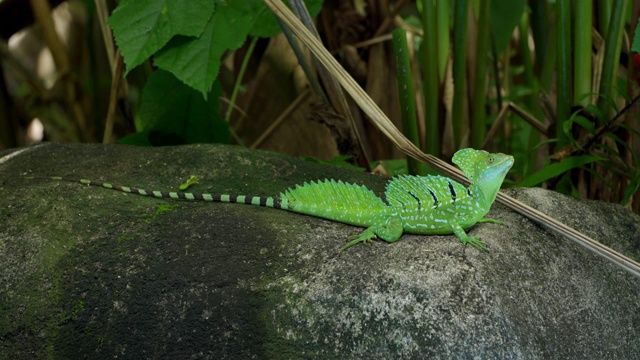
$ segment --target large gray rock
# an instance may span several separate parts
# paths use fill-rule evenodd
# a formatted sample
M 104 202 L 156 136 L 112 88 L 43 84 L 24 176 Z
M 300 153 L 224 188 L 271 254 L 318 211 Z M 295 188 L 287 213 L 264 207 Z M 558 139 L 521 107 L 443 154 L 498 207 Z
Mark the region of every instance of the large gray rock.
M 70 183 L 23 178 L 35 175 L 67 175 L 151 189 L 173 190 L 192 174 L 201 179 L 194 191 L 270 196 L 305 180 L 332 178 L 361 183 L 381 193 L 385 182 L 383 178 L 237 147 L 204 145 L 153 149 L 121 146 L 49 144 L 0 154 L 0 359 L 72 359 L 125 358 L 129 359 L 310 358 L 632 358 L 640 355 L 640 280 L 498 204 L 489 214 L 509 225 L 479 224 L 469 231 L 490 244 L 488 252 L 462 246 L 454 236 L 404 236 L 395 244 L 376 241 L 370 246 L 356 245 L 344 253 L 337 252 L 347 236 L 361 232 L 359 228 L 278 210 L 233 204 L 219 204 L 154 199 Z M 519 189 L 508 193 L 636 259 L 640 259 L 640 218 L 617 205 L 578 200 L 541 189 Z

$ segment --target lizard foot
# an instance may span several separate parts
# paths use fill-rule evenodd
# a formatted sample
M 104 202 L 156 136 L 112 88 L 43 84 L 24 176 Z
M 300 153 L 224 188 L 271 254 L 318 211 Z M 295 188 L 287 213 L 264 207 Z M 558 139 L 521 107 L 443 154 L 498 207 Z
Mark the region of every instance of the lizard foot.
M 350 241 L 344 246 L 340 249 L 340 253 L 341 252 L 358 243 L 361 242 L 366 245 L 369 245 L 374 238 L 376 238 L 376 236 L 374 232 L 369 229 L 367 229 L 362 233 L 358 235 L 355 235 L 351 236 L 346 240 Z
M 460 241 L 464 244 L 469 244 L 478 249 L 479 250 L 484 250 L 487 248 L 487 244 L 484 242 L 475 237 L 468 236 Z

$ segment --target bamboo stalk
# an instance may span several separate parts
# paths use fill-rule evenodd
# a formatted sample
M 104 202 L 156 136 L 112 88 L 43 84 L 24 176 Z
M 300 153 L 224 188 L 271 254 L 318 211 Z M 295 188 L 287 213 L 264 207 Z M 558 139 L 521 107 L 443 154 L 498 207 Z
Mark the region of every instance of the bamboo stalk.
M 435 8 L 436 6 L 436 26 L 437 42 L 438 74 L 439 84 L 442 84 L 445 78 L 446 67 L 449 59 L 450 46 L 449 15 L 449 3 L 446 1 L 436 1 Z
M 629 1 L 625 0 L 614 0 L 612 6 L 611 17 L 605 39 L 605 49 L 599 93 L 599 97 L 598 106 L 601 112 L 605 115 L 604 119 L 611 118 L 614 111 L 612 104 L 615 102 L 617 74 L 625 23 L 625 15 L 627 11 Z
M 453 73 L 454 91 L 453 104 L 452 121 L 454 136 L 455 148 L 459 148 L 463 141 L 463 131 L 465 119 L 466 75 L 466 43 L 468 4 L 468 0 L 460 0 L 455 2 L 455 8 L 454 12 L 455 18 L 454 22 L 453 43 Z
M 573 103 L 585 106 L 590 103 L 590 97 L 592 82 L 592 34 L 591 30 L 593 19 L 592 20 L 593 3 L 590 1 L 576 1 L 575 6 L 574 37 L 575 41 L 574 48 L 574 78 L 574 92 Z
M 474 82 L 472 91 L 473 95 L 472 105 L 471 128 L 471 145 L 475 148 L 480 148 L 486 136 L 485 122 L 486 116 L 486 84 L 487 78 L 486 74 L 487 66 L 487 55 L 489 47 L 490 19 L 490 0 L 480 0 L 479 4 L 480 5 L 477 36 L 475 74 Z
M 435 13 L 436 9 L 432 0 L 422 0 L 423 8 L 422 12 L 423 18 L 423 27 L 424 35 L 422 47 L 424 54 L 423 58 L 425 62 L 423 72 L 423 90 L 425 110 L 425 124 L 426 130 L 425 151 L 430 154 L 436 155 L 440 155 L 440 129 L 438 116 L 439 110 L 438 77 L 437 44 L 436 21 Z
M 556 85 L 557 98 L 556 105 L 557 106 L 555 124 L 557 143 L 557 147 L 561 147 L 567 144 L 568 140 L 563 131 L 563 123 L 569 120 L 572 102 L 571 89 L 571 25 L 570 0 L 557 0 L 557 16 L 558 20 L 557 27 L 557 52 Z
M 400 103 L 403 131 L 406 136 L 418 147 L 420 143 L 417 122 L 416 110 L 414 96 L 413 80 L 407 42 L 407 35 L 405 29 L 398 28 L 393 31 L 393 44 L 396 67 L 396 74 L 398 81 L 398 92 Z M 420 173 L 419 168 L 419 161 L 408 156 L 407 163 L 409 174 L 415 175 Z

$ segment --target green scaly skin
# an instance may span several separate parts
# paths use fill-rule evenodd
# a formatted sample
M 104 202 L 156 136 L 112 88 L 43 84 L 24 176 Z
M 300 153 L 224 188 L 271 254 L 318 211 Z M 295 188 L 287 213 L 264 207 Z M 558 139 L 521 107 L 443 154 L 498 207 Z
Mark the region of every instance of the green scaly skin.
M 350 237 L 347 244 L 339 250 L 343 251 L 360 242 L 367 244 L 377 237 L 389 242 L 396 242 L 404 233 L 417 234 L 455 234 L 462 243 L 471 245 L 479 249 L 486 249 L 486 244 L 475 237 L 467 235 L 465 230 L 479 222 L 501 223 L 496 220 L 484 217 L 488 212 L 497 195 L 505 176 L 514 163 L 512 156 L 499 153 L 491 154 L 483 150 L 463 149 L 455 153 L 452 161 L 460 167 L 471 183 L 468 188 L 453 180 L 440 176 L 402 176 L 394 178 L 387 184 L 384 201 L 364 186 L 331 180 L 306 183 L 290 188 L 276 196 L 253 196 L 180 192 L 151 191 L 82 179 L 78 180 L 60 177 L 50 179 L 78 182 L 144 196 L 177 199 L 249 204 L 280 209 L 327 219 L 366 228 L 361 234 Z

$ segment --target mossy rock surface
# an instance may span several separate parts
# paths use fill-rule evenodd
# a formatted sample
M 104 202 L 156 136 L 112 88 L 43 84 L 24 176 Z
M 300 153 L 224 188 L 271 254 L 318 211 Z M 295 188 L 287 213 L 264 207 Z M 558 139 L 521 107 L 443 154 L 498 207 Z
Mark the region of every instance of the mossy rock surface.
M 120 146 L 47 144 L 0 153 L 0 359 L 31 359 L 124 358 L 128 359 L 315 358 L 625 358 L 640 353 L 640 280 L 500 205 L 495 205 L 490 214 L 508 225 L 480 224 L 468 231 L 490 244 L 488 252 L 462 246 L 454 236 L 405 236 L 393 245 L 378 241 L 338 253 L 347 238 L 363 229 L 279 210 L 251 206 L 155 199 L 72 183 L 25 179 L 29 176 L 68 176 L 109 182 L 151 190 L 175 190 L 193 174 L 200 182 L 189 190 L 244 195 L 275 195 L 289 187 L 305 181 L 330 178 L 363 184 L 382 196 L 385 178 L 234 146 L 208 145 L 156 148 Z M 640 219 L 620 206 L 571 198 L 540 189 L 518 189 L 511 194 L 637 260 L 640 252 Z

